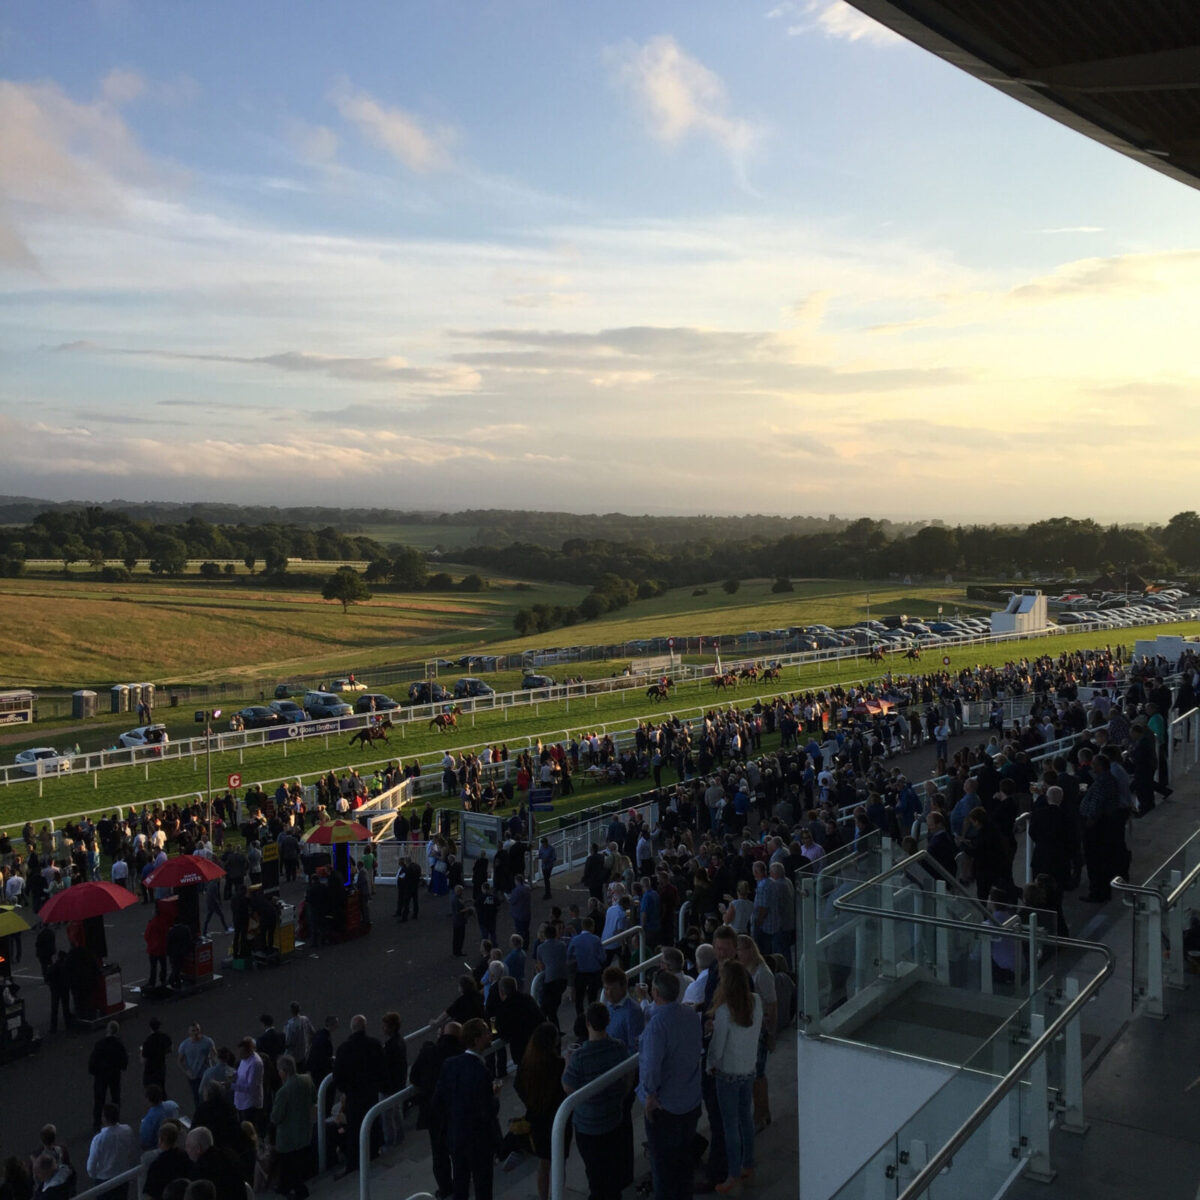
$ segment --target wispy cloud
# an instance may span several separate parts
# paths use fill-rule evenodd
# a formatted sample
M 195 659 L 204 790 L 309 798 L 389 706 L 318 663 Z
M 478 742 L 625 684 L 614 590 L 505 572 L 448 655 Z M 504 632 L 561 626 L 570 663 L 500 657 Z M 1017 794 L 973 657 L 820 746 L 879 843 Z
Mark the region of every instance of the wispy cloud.
M 386 106 L 367 93 L 355 88 L 346 80 L 338 80 L 330 90 L 330 98 L 343 118 L 369 140 L 378 145 L 414 172 L 423 174 L 446 168 L 451 164 L 450 149 L 456 139 L 456 132 L 448 126 L 431 126 L 406 110 Z
M 1037 233 L 1050 235 L 1067 234 L 1088 234 L 1101 233 L 1105 231 L 1104 227 L 1085 225 L 1080 225 L 1076 226 L 1069 226 L 1045 228 L 1039 229 Z
M 800 36 L 815 33 L 836 39 L 882 46 L 900 44 L 904 39 L 887 27 L 841 0 L 786 0 L 766 12 L 767 19 L 788 19 L 787 32 L 789 36 Z
M 641 45 L 629 45 L 612 52 L 619 82 L 630 90 L 644 116 L 648 132 L 659 142 L 672 146 L 694 136 L 708 139 L 720 147 L 743 173 L 747 158 L 761 140 L 764 131 L 759 123 L 732 114 L 725 84 L 717 74 L 683 50 L 671 36 L 661 35 Z

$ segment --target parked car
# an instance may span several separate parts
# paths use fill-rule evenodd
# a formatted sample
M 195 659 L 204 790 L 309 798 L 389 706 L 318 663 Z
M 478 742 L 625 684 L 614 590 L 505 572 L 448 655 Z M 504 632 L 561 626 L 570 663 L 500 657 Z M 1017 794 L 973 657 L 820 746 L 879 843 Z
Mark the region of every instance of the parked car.
M 399 703 L 385 694 L 379 693 L 365 693 L 357 698 L 354 707 L 356 713 L 386 712 L 399 708 Z
M 301 705 L 292 700 L 285 699 L 272 702 L 268 707 L 279 716 L 280 720 L 285 723 L 299 723 L 308 719 L 304 709 Z
M 294 694 L 299 694 L 300 690 L 286 683 L 281 683 L 276 686 L 274 693 L 275 699 L 287 699 Z
M 490 696 L 494 694 L 494 689 L 476 677 L 465 677 L 457 680 L 454 686 L 454 698 L 460 698 Z
M 555 686 L 556 682 L 554 678 L 547 675 L 540 674 L 528 673 L 523 678 L 520 685 L 520 690 L 531 690 L 548 688 Z
M 267 706 L 255 705 L 241 709 L 235 716 L 239 718 L 243 729 L 250 730 L 270 727 L 282 723 L 282 717 L 274 710 L 274 706 Z
M 351 675 L 350 676 L 336 678 L 332 680 L 329 687 L 329 691 L 338 693 L 362 691 L 366 690 L 367 685 Z
M 46 747 L 36 747 L 17 752 L 14 763 L 27 773 L 45 775 L 63 773 L 70 770 L 71 760 L 69 756 L 61 754 L 57 749 Z
M 152 724 L 138 727 L 120 735 L 119 740 L 120 745 L 127 748 L 162 747 L 170 741 L 164 724 Z
M 304 705 L 311 719 L 322 719 L 350 715 L 352 710 L 350 705 L 341 700 L 340 696 L 332 693 L 316 691 L 311 691 L 305 694 Z
M 444 686 L 437 682 L 415 681 L 408 687 L 408 697 L 411 702 L 422 704 L 429 703 L 439 703 L 450 699 L 450 694 Z

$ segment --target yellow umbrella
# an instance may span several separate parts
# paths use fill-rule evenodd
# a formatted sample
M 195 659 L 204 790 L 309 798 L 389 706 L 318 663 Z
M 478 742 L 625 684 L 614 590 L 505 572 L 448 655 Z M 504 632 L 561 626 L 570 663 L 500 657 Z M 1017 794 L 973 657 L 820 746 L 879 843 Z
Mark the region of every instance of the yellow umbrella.
M 8 906 L 0 906 L 0 936 L 5 936 L 22 933 L 29 930 L 30 926 L 24 918 L 15 908 Z

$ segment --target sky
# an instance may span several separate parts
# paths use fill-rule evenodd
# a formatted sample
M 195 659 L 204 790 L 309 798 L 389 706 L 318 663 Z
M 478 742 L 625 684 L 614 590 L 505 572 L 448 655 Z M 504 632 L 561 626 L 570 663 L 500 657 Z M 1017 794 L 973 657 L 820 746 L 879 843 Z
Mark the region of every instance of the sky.
M 1195 343 L 1200 302 L 1200 193 L 1077 135 L 884 30 L 838 0 L 565 3 L 542 0 L 304 5 L 274 0 L 174 5 L 105 0 L 59 5 L 13 0 L 0 9 L 0 492 L 58 500 L 159 499 L 452 510 L 475 507 L 666 513 L 802 513 L 1001 522 L 1064 515 L 1140 523 L 1194 507 L 1200 413 Z

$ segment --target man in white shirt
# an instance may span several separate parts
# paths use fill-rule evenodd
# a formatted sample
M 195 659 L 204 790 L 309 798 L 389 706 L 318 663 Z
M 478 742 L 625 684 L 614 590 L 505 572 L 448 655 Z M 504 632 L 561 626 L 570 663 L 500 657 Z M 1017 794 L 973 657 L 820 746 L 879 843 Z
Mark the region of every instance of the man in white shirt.
M 139 1165 L 140 1149 L 138 1138 L 130 1126 L 119 1122 L 119 1107 L 110 1101 L 104 1106 L 102 1128 L 92 1139 L 86 1165 L 87 1174 L 99 1184 Z
M 716 953 L 712 944 L 704 943 L 698 946 L 695 954 L 697 974 L 695 981 L 688 985 L 682 997 L 682 1003 L 692 1006 L 698 1005 L 703 1003 L 709 972 L 716 960 Z

